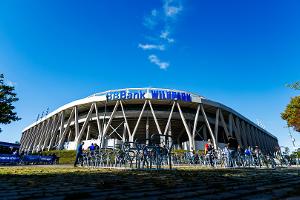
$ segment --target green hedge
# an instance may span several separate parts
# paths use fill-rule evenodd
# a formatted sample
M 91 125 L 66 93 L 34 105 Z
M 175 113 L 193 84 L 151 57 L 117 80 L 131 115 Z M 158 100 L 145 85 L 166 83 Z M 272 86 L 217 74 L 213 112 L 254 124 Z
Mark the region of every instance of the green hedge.
M 291 155 L 292 158 L 300 158 L 300 151 L 296 152 L 293 152 Z
M 59 158 L 59 164 L 73 164 L 75 160 L 76 156 L 76 151 L 74 150 L 52 150 L 50 151 L 46 151 L 42 152 L 42 155 L 49 155 L 55 153 Z

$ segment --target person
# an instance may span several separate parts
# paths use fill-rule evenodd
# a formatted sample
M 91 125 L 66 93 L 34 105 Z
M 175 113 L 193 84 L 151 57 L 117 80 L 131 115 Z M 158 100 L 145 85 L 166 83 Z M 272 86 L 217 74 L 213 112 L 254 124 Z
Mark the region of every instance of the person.
M 95 145 L 95 150 L 96 154 L 99 153 L 99 145 L 98 147 L 97 143 L 93 144 Z
M 254 151 L 256 159 L 256 164 L 259 165 L 260 169 L 262 167 L 261 160 L 261 151 L 257 145 Z
M 52 155 L 52 164 L 59 164 L 59 158 L 54 152 Z
M 214 167 L 213 160 L 212 161 L 213 153 L 213 146 L 210 139 L 208 139 L 208 141 L 205 145 L 205 150 L 206 158 L 209 159 L 209 162 L 212 167 Z
M 199 160 L 199 156 L 197 152 L 194 150 L 193 151 L 193 164 L 198 164 Z
M 244 154 L 245 152 L 246 166 L 250 167 L 250 166 L 252 162 L 252 158 L 251 160 L 252 155 L 251 148 L 249 145 L 247 149 L 246 147 Z
M 211 141 L 209 138 L 208 141 L 205 145 L 205 147 L 204 151 L 205 155 L 207 154 L 209 147 L 211 143 Z
M 238 143 L 236 139 L 236 138 L 229 136 L 228 139 L 228 143 L 229 159 L 229 163 L 230 167 L 234 167 L 234 162 L 236 151 L 237 151 Z
M 238 145 L 237 150 L 237 164 L 240 166 L 244 166 L 244 151 L 240 145 Z
M 76 157 L 74 165 L 74 167 L 76 167 L 78 163 L 80 158 L 82 158 L 82 151 L 84 143 L 83 141 L 82 143 L 78 145 L 76 152 Z
M 94 155 L 95 149 L 95 147 L 93 143 L 91 143 L 90 147 L 89 145 L 90 154 L 93 155 Z
M 228 168 L 226 167 L 230 167 L 230 163 L 229 156 L 230 158 L 229 153 L 229 149 L 228 148 L 229 144 L 227 143 L 222 150 L 222 154 L 224 161 L 223 159 L 224 163 L 223 162 L 224 167 Z

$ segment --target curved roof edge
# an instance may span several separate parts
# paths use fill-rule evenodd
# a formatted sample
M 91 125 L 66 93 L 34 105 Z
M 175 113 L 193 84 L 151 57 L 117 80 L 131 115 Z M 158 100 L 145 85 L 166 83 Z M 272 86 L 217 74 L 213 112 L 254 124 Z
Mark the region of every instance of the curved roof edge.
M 146 91 L 153 90 L 159 90 L 175 92 L 183 93 L 187 93 L 192 95 L 197 98 L 198 101 L 202 101 L 200 100 L 205 98 L 204 97 L 197 94 L 181 90 L 172 89 L 164 88 L 156 88 L 146 87 L 144 88 L 125 88 L 121 89 L 109 90 L 102 92 L 93 94 L 87 97 L 77 100 L 73 101 L 62 106 L 48 114 L 42 118 L 24 128 L 22 131 L 23 132 L 32 127 L 38 124 L 48 118 L 62 111 L 63 110 L 70 108 L 76 105 L 80 105 L 94 102 L 101 101 L 105 101 L 108 99 L 107 98 L 106 94 L 115 92 L 124 91 L 124 90 L 129 91 L 133 91 L 142 90 Z
M 187 93 L 193 95 L 194 98 L 196 98 L 196 101 L 191 101 L 194 102 L 203 103 L 217 107 L 221 108 L 229 112 L 231 112 L 238 116 L 242 119 L 246 121 L 250 124 L 256 127 L 270 136 L 276 139 L 278 138 L 276 137 L 250 120 L 231 108 L 226 106 L 223 104 L 204 98 L 204 97 L 197 94 L 181 90 L 162 88 L 153 88 L 147 87 L 145 88 L 126 88 L 113 90 L 109 90 L 102 92 L 93 94 L 89 96 L 82 99 L 76 100 L 66 104 L 53 111 L 47 115 L 35 122 L 24 128 L 22 131 L 23 132 L 34 126 L 47 119 L 64 110 L 68 109 L 77 105 L 87 104 L 90 103 L 102 101 L 106 101 L 107 99 L 107 94 L 110 93 L 118 92 L 126 90 L 127 91 L 134 91 L 141 90 L 145 91 L 156 90 L 168 91 L 172 92 Z M 148 99 L 150 98 L 145 98 Z
M 233 109 L 218 102 L 213 101 L 211 100 L 206 99 L 202 100 L 203 102 L 203 103 L 217 107 L 221 108 L 229 112 L 234 113 L 234 114 L 250 124 L 256 127 L 262 131 L 266 133 L 270 136 L 277 139 L 277 137 L 272 134 L 258 125 L 253 122 L 249 119 L 245 117 L 244 116 Z

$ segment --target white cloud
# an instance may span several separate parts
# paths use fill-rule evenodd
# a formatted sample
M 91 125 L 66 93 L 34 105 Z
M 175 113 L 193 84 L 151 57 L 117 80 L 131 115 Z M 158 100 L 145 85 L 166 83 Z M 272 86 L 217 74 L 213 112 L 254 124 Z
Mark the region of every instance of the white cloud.
M 153 29 L 157 26 L 159 22 L 159 17 L 158 19 L 159 12 L 155 9 L 154 9 L 150 12 L 152 13 L 148 16 L 144 17 L 143 25 L 149 29 Z
M 158 16 L 158 11 L 155 9 L 154 8 L 151 12 L 151 15 L 155 17 Z
M 182 7 L 169 6 L 168 8 L 167 6 L 165 12 L 166 16 L 172 17 L 178 14 L 182 9 Z
M 7 85 L 13 87 L 17 85 L 18 84 L 12 81 L 8 80 L 7 83 Z
M 143 25 L 150 30 L 153 34 L 147 34 L 145 37 L 147 43 L 141 44 L 140 42 L 137 47 L 143 50 L 157 50 L 162 51 L 166 50 L 166 46 L 172 45 L 176 40 L 172 37 L 172 27 L 174 23 L 175 23 L 177 19 L 177 15 L 183 11 L 182 0 L 162 0 L 162 6 L 158 8 L 152 9 L 148 15 L 144 17 Z M 152 54 L 148 56 L 149 61 L 157 65 L 162 69 L 166 69 L 170 66 L 169 62 L 164 62 L 159 59 L 156 55 Z
M 169 63 L 167 62 L 163 62 L 155 55 L 153 54 L 148 57 L 148 58 L 150 62 L 155 64 L 159 66 L 161 70 L 162 69 L 167 69 L 169 67 Z
M 166 40 L 170 43 L 173 43 L 175 40 L 174 39 L 169 37 L 170 33 L 168 30 L 165 30 L 161 32 L 160 37 L 161 38 Z
M 149 29 L 153 29 L 157 24 L 157 22 L 150 17 L 145 17 L 144 20 L 143 25 Z
M 165 50 L 165 46 L 163 45 L 146 44 L 138 44 L 138 47 L 144 50 L 161 50 L 161 51 Z
M 165 16 L 170 17 L 176 17 L 177 14 L 182 11 L 182 6 L 180 1 L 178 0 L 165 0 L 164 3 L 164 10 Z

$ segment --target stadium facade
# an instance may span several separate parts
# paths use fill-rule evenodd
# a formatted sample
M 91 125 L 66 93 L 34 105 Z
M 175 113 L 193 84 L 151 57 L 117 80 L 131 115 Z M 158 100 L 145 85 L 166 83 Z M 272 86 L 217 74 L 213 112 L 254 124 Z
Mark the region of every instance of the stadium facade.
M 102 147 L 114 146 L 125 141 L 147 143 L 152 134 L 169 135 L 176 147 L 181 149 L 192 150 L 203 149 L 205 142 L 210 138 L 216 148 L 224 146 L 227 142 L 230 136 L 235 137 L 240 145 L 244 148 L 248 146 L 259 146 L 263 152 L 273 152 L 278 145 L 277 138 L 262 128 L 232 109 L 224 105 L 195 94 L 184 91 L 170 89 L 152 88 L 126 88 L 128 89 L 111 90 L 93 95 L 67 104 L 61 107 L 39 120 L 25 128 L 22 133 L 20 150 L 36 152 L 45 150 L 60 149 L 75 149 L 78 144 L 82 141 L 86 141 L 85 146 L 93 142 Z

